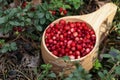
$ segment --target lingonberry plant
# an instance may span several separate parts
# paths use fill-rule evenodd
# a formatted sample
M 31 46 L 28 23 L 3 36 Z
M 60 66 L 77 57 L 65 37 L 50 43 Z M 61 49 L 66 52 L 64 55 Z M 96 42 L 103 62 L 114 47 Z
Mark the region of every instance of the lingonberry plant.
M 14 34 L 15 33 L 20 34 L 29 38 L 30 38 L 34 39 L 39 40 L 39 36 L 40 36 L 42 31 L 45 29 L 48 24 L 54 20 L 54 18 L 50 12 L 49 13 L 47 3 L 41 4 L 43 5 L 39 5 L 35 7 L 33 7 L 30 3 L 26 2 L 24 2 L 21 4 L 22 5 L 15 8 L 10 8 L 5 10 L 1 10 L 1 14 L 0 14 L 1 16 L 0 21 L 1 29 L 0 27 L 0 32 L 4 34 L 12 34 L 10 33 Z M 37 31 L 38 33 L 35 32 Z
M 83 0 L 53 0 L 49 1 L 49 8 L 52 14 L 53 14 L 55 18 L 57 18 L 68 15 L 73 15 L 77 14 L 78 15 L 81 8 L 84 4 Z M 74 13 L 73 14 L 73 12 L 74 12 Z
M 53 53 L 54 55 L 59 57 L 68 56 L 71 58 L 69 59 L 79 59 L 79 58 L 84 56 L 88 54 L 94 47 L 96 39 L 95 33 L 93 29 L 84 22 L 67 22 L 63 19 L 62 19 L 57 23 L 53 24 L 53 23 L 49 25 L 49 26 L 46 31 L 45 36 L 45 42 L 47 47 L 49 51 Z

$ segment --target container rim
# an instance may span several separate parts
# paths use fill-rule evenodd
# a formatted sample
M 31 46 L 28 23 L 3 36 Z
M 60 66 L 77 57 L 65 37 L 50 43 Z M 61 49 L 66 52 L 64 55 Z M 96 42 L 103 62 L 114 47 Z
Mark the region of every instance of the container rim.
M 85 22 L 87 25 L 94 30 L 95 33 L 95 36 L 96 36 L 96 41 L 95 42 L 94 48 L 90 51 L 90 53 L 87 54 L 88 54 L 82 57 L 77 59 L 74 59 L 69 61 L 80 61 L 91 55 L 94 51 L 98 47 L 97 42 L 98 42 L 98 37 L 97 37 L 97 34 L 96 31 L 94 29 L 90 24 L 83 20 L 77 18 L 72 18 L 72 19 L 75 19 L 78 20 L 78 22 Z M 43 43 L 43 45 L 45 47 L 46 50 L 50 55 L 57 59 L 61 57 L 57 57 L 57 56 L 55 56 L 54 54 L 52 54 L 52 52 L 49 51 L 45 43 L 45 37 L 44 38 L 46 31 L 48 29 L 50 24 L 53 24 L 59 21 L 59 20 L 64 19 L 66 20 L 64 16 L 63 18 L 60 18 L 56 20 L 49 24 L 44 31 L 42 36 L 42 43 Z M 67 17 L 67 20 L 69 17 Z M 71 18 L 71 17 L 70 17 Z M 75 22 L 76 22 L 76 21 Z

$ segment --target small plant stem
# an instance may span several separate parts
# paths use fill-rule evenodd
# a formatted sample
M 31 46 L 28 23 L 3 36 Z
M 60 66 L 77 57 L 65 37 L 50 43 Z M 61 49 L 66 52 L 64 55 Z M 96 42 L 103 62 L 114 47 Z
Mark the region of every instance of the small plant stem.
M 109 72 L 109 74 L 113 74 L 112 73 L 117 65 L 119 65 L 120 62 L 118 60 L 117 63 L 113 66 Z
M 20 36 L 20 38 L 27 42 L 31 42 L 29 41 L 22 36 Z
M 12 42 L 16 41 L 20 36 L 20 35 L 21 34 L 17 35 L 17 37 L 10 42 Z

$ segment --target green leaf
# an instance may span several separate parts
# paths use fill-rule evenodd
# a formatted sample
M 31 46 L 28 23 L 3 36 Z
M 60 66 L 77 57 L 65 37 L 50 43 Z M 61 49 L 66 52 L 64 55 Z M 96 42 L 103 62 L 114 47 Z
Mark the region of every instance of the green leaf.
M 43 64 L 42 63 L 41 68 L 46 70 L 47 69 L 48 69 L 52 68 L 52 65 L 50 64 Z
M 1 17 L 0 20 L 0 24 L 6 23 L 5 22 L 5 17 Z
M 74 7 L 76 10 L 81 6 L 79 4 L 75 4 Z
M 51 73 L 47 75 L 48 77 L 52 78 L 56 78 L 56 74 L 55 73 Z
M 43 31 L 42 26 L 38 25 L 36 26 L 35 26 L 38 31 L 42 31 L 42 29 Z
M 48 4 L 46 2 L 42 4 L 41 7 L 43 10 L 43 11 L 47 11 L 48 8 Z
M 94 66 L 94 69 L 99 70 L 101 67 L 102 69 L 102 66 L 99 60 L 100 59 L 96 59 L 96 60 L 93 66 Z
M 3 0 L 0 0 L 1 3 Z
M 4 33 L 8 33 L 11 29 L 12 31 L 12 26 L 7 24 L 3 27 L 5 28 L 2 28 L 3 32 Z
M 110 58 L 113 57 L 109 54 L 103 54 L 102 56 L 105 58 Z
M 40 20 L 40 24 L 45 24 L 46 20 L 45 18 L 41 19 Z
M 70 60 L 69 56 L 65 56 L 61 58 L 66 61 L 66 60 Z
M 34 16 L 34 14 L 32 13 L 27 13 L 28 17 L 33 18 Z
M 120 75 L 120 66 L 116 66 L 118 67 L 115 67 L 115 73 L 119 75 Z
M 4 44 L 5 42 L 5 40 L 4 39 L 0 39 L 0 44 Z
M 12 51 L 17 50 L 17 46 L 15 42 L 12 42 L 10 45 L 11 50 L 14 50 Z
M 69 5 L 64 5 L 65 9 L 71 9 L 71 6 Z
M 17 8 L 11 8 L 8 15 L 9 18 L 13 17 L 17 11 Z
M 46 19 L 49 19 L 50 17 L 50 13 L 48 11 L 45 16 L 46 16 Z
M 21 24 L 19 22 L 15 21 L 10 21 L 9 23 L 13 26 L 19 26 Z
M 39 19 L 35 19 L 34 22 L 34 26 L 37 26 L 39 23 Z
M 4 44 L 0 50 L 1 53 L 6 53 L 9 49 L 9 44 Z
M 119 62 L 120 61 L 120 54 L 116 56 L 116 58 Z
M 51 14 L 49 19 L 51 22 L 55 20 L 53 16 Z
M 26 21 L 27 23 L 31 23 L 31 19 L 29 18 L 27 18 Z
M 8 50 L 4 48 L 2 49 L 0 49 L 1 54 L 2 53 L 6 53 Z
M 42 13 L 38 13 L 37 16 L 39 18 L 43 18 L 44 17 L 44 13 L 40 12 Z
M 25 26 L 25 24 L 26 23 L 22 22 L 21 21 L 20 26 Z
M 98 75 L 101 77 L 99 78 L 104 78 L 105 76 L 102 72 L 98 72 Z
M 20 20 L 24 21 L 25 19 L 25 17 L 19 17 Z

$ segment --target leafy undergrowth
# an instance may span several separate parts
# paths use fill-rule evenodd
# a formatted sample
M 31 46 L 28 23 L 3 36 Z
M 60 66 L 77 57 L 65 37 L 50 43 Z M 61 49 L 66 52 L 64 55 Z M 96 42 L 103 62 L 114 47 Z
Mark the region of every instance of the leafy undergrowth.
M 89 0 L 91 1 L 85 0 L 44 0 L 40 5 L 34 6 L 29 2 L 26 2 L 22 0 L 19 5 L 15 6 L 13 6 L 13 0 L 8 0 L 8 2 L 5 0 L 0 0 L 0 79 L 5 80 L 119 80 L 120 78 L 120 26 L 120 5 L 119 0 L 113 0 L 113 1 L 118 7 L 117 13 L 113 22 L 113 26 L 108 35 L 102 42 L 103 44 L 100 45 L 99 56 L 97 60 L 95 61 L 93 69 L 88 72 L 83 69 L 76 61 L 76 65 L 75 63 L 76 68 L 70 75 L 66 76 L 64 76 L 64 72 L 60 72 L 57 76 L 54 72 L 51 71 L 52 65 L 48 64 L 45 64 L 42 58 L 40 49 L 41 37 L 44 30 L 50 23 L 56 19 L 64 16 L 75 15 L 87 14 L 96 10 L 107 2 L 108 1 L 100 0 Z M 60 11 L 59 8 L 63 8 L 63 11 Z M 109 3 L 110 0 L 108 0 Z

